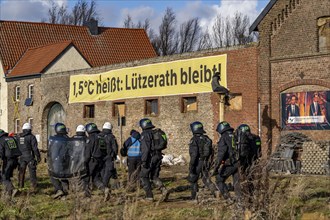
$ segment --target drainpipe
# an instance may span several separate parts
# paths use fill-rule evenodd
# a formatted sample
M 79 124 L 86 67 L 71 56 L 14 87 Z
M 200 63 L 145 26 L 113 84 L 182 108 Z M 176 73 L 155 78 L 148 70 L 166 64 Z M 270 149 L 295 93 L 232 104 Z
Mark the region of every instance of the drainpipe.
M 258 98 L 258 134 L 261 138 L 261 105 L 260 98 Z

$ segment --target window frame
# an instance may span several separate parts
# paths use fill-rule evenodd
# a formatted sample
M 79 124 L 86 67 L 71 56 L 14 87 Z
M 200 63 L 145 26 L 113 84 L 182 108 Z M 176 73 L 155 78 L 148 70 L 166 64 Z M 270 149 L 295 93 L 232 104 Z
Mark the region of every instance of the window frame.
M 17 117 L 14 121 L 14 131 L 17 135 L 20 131 L 20 119 L 18 118 Z
M 18 85 L 16 86 L 15 87 L 15 101 L 20 101 L 20 86 Z
M 33 119 L 34 121 L 33 117 L 29 117 L 27 121 L 29 121 L 27 122 L 31 125 L 31 129 L 33 129 Z
M 186 96 L 181 96 L 180 99 L 180 112 L 183 113 L 187 113 L 192 112 L 197 113 L 198 111 L 198 99 L 197 95 L 184 95 Z M 185 109 L 185 105 L 184 100 L 189 98 L 196 98 L 196 110 L 192 110 L 188 111 L 186 107 L 186 112 Z
M 155 117 L 159 116 L 160 112 L 160 108 L 159 99 L 158 97 L 154 97 L 152 98 L 145 98 L 144 101 L 144 115 L 148 116 Z M 153 114 L 151 113 L 153 112 L 149 113 L 148 112 L 147 103 L 150 102 L 154 101 L 155 99 L 157 102 L 157 113 Z
M 83 118 L 86 119 L 95 118 L 95 104 L 84 104 L 83 109 Z M 91 115 L 91 111 L 92 109 L 92 113 Z M 87 113 L 88 111 L 88 115 Z
M 28 87 L 28 98 L 31 98 L 33 101 L 34 91 L 34 84 L 29 84 Z

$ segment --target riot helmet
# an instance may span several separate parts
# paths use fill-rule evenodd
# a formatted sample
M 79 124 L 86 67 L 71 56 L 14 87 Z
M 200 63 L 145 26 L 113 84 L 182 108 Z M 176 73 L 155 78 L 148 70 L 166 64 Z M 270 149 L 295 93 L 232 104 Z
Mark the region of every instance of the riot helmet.
M 88 123 L 85 127 L 88 134 L 95 132 L 99 132 L 99 131 L 96 124 L 94 123 Z
M 141 119 L 139 123 L 140 127 L 144 130 L 149 129 L 151 129 L 155 127 L 152 123 L 150 119 L 146 118 L 142 118 L 144 119 Z
M 79 132 L 85 132 L 86 130 L 84 125 L 78 125 L 76 129 L 77 134 Z
M 113 127 L 111 123 L 109 122 L 105 122 L 103 126 L 103 129 L 112 130 Z
M 67 130 L 66 126 L 62 123 L 56 123 L 55 126 L 55 130 L 56 134 L 65 134 L 63 135 L 67 134 Z
M 22 129 L 23 130 L 31 130 L 31 124 L 29 123 L 24 123 Z
M 190 126 L 191 130 L 193 134 L 201 134 L 206 133 L 203 128 L 203 124 L 201 122 L 197 121 L 196 121 L 190 124 Z
M 238 130 L 244 133 L 251 133 L 251 131 L 250 127 L 246 124 L 242 124 L 238 126 L 237 130 Z
M 0 129 L 0 137 L 5 136 L 6 136 L 9 134 L 6 132 L 2 129 Z
M 234 130 L 230 125 L 228 122 L 224 121 L 223 121 L 219 123 L 216 129 L 217 132 L 221 134 L 222 134 L 226 131 L 230 130 Z

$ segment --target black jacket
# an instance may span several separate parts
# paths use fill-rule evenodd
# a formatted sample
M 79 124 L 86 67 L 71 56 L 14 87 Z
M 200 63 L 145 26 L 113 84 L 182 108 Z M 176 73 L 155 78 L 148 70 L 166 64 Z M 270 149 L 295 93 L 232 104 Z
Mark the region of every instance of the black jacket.
M 99 147 L 99 143 L 98 138 L 99 132 L 92 132 L 94 133 L 90 133 L 86 141 L 86 157 L 89 158 L 101 159 L 102 157 L 102 153 Z
M 118 145 L 115 136 L 113 135 L 111 130 L 107 129 L 103 129 L 103 131 L 98 135 L 104 137 L 106 145 L 107 150 L 107 154 L 106 156 L 107 158 L 111 158 L 116 159 L 118 152 Z
M 141 134 L 140 145 L 142 156 L 141 155 L 142 166 L 146 168 L 149 168 L 151 160 L 152 154 L 152 129 L 145 129 Z
M 0 157 L 3 161 L 4 160 L 12 158 L 16 158 L 22 155 L 22 154 L 19 149 L 17 141 L 15 138 L 8 136 L 8 133 L 2 133 L 0 136 Z M 12 148 L 11 149 L 13 150 L 9 150 L 6 143 L 8 140 L 16 145 L 16 147 Z
M 22 154 L 21 158 L 28 161 L 35 159 L 36 159 L 39 161 L 41 157 L 40 154 L 36 137 L 31 133 L 31 130 L 23 130 L 23 133 L 19 134 L 17 137 L 19 145 L 19 148 L 22 153 Z
M 194 134 L 190 141 L 189 148 L 190 160 L 189 169 L 191 173 L 195 173 L 195 170 L 198 164 L 198 160 L 200 159 L 199 147 L 201 143 L 200 138 L 204 134 Z
M 233 130 L 235 129 L 229 129 L 220 135 L 222 136 L 221 137 L 218 143 L 218 148 L 217 163 L 219 167 L 223 160 L 226 163 L 230 162 L 231 163 L 235 163 L 236 161 L 236 159 L 234 157 L 234 151 L 232 146 L 233 144 Z

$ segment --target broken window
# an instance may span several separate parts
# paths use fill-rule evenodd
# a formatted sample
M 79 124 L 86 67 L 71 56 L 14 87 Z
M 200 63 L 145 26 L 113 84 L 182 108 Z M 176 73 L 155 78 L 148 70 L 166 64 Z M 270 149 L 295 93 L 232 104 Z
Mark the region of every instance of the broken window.
M 117 102 L 113 103 L 113 109 L 112 114 L 113 112 L 112 116 L 114 117 L 118 117 L 119 116 L 124 117 L 125 115 L 125 102 Z
M 84 105 L 84 118 L 94 118 L 95 116 L 95 105 Z
M 159 112 L 158 99 L 150 99 L 145 101 L 145 114 L 147 115 L 154 116 L 158 115 Z
M 181 106 L 182 104 L 181 112 L 184 113 L 192 111 L 197 111 L 197 97 L 195 96 L 191 96 L 193 97 L 183 97 L 182 100 Z

